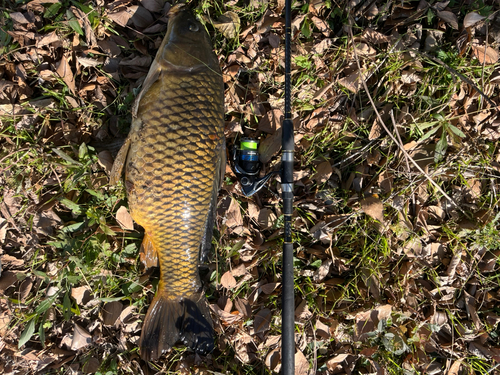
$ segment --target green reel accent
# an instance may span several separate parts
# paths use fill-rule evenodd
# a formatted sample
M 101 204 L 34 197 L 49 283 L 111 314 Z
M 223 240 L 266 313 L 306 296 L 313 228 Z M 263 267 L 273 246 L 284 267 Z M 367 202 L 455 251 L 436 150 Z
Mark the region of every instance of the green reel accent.
M 240 143 L 240 150 L 257 150 L 258 143 L 256 140 L 250 139 L 243 139 Z

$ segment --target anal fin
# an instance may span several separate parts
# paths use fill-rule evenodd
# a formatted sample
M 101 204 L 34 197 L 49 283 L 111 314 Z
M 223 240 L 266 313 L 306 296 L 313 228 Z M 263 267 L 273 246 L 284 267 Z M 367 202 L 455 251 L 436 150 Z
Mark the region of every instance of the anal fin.
M 144 265 L 146 273 L 151 267 L 158 267 L 158 255 L 156 250 L 151 240 L 151 238 L 146 232 L 141 245 L 140 254 L 140 261 Z

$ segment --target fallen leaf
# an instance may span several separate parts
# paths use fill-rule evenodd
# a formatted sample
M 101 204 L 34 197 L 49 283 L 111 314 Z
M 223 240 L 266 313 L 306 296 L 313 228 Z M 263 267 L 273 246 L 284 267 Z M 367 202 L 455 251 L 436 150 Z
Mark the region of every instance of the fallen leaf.
M 453 29 L 458 30 L 458 20 L 455 14 L 450 11 L 437 11 L 437 14 L 439 18 L 448 23 L 452 26 Z
M 98 160 L 99 164 L 103 167 L 108 174 L 110 174 L 112 169 L 113 164 L 113 160 L 114 160 L 110 151 L 106 150 L 105 150 L 98 153 Z
M 470 12 L 465 16 L 464 21 L 463 23 L 465 28 L 471 27 L 475 25 L 477 23 L 481 21 L 487 17 L 482 16 L 475 12 Z
M 230 228 L 232 228 L 243 225 L 243 219 L 241 213 L 240 207 L 238 203 L 234 198 L 230 198 L 231 200 L 229 207 L 227 210 L 226 215 L 226 220 L 225 224 Z
M 266 208 L 261 209 L 259 213 L 257 221 L 261 229 L 264 230 L 272 228 L 275 224 L 277 220 L 277 217 L 273 210 L 269 209 L 271 208 Z
M 133 14 L 131 18 L 131 20 L 137 28 L 144 29 L 151 25 L 154 21 L 153 17 L 149 11 L 145 8 L 141 6 L 137 5 L 133 5 L 128 8 L 128 11 L 132 13 Z
M 138 8 L 136 8 L 131 7 L 124 10 L 120 10 L 120 11 L 108 14 L 107 16 L 112 20 L 119 25 L 123 27 L 125 27 L 130 19 L 134 15 L 134 11 Z
M 266 357 L 265 362 L 266 365 L 271 371 L 274 370 L 279 363 L 281 359 L 281 348 L 275 348 L 270 351 Z
M 294 312 L 296 318 L 302 320 L 307 320 L 311 318 L 312 318 L 313 314 L 312 313 L 309 309 L 307 304 L 307 300 L 303 300 L 295 310 L 295 314 Z
M 237 283 L 235 279 L 231 273 L 231 271 L 226 271 L 221 278 L 221 284 L 224 288 L 229 289 L 231 289 L 235 287 Z
M 280 284 L 281 283 L 274 282 L 273 283 L 269 283 L 265 284 L 260 287 L 261 291 L 265 294 L 271 294 Z
M 65 56 L 63 55 L 60 61 L 56 65 L 56 71 L 63 80 L 74 95 L 76 93 L 75 78 L 73 77 L 73 73 Z
M 89 332 L 82 327 L 75 323 L 74 328 L 74 332 L 71 344 L 71 349 L 74 350 L 78 350 L 92 343 L 92 337 Z
M 463 361 L 464 360 L 460 359 L 456 361 L 454 361 L 454 362 L 450 368 L 447 373 L 447 375 L 459 375 L 460 371 L 460 368 Z
M 73 288 L 71 290 L 71 295 L 75 300 L 78 305 L 86 304 L 90 299 L 91 298 L 90 293 L 89 287 L 85 286 L 81 286 L 83 287 L 79 287 Z
M 359 71 L 355 71 L 347 76 L 342 78 L 338 81 L 338 83 L 354 93 L 357 93 L 362 86 L 361 77 L 361 75 Z
M 276 153 L 281 149 L 282 141 L 282 128 L 280 127 L 276 132 L 271 135 L 267 136 L 259 145 L 258 151 L 259 153 L 259 158 L 261 162 L 265 164 L 269 162 Z
M 322 281 L 329 273 L 330 271 L 330 267 L 333 263 L 332 259 L 328 259 L 324 261 L 323 261 L 321 265 L 315 272 L 313 276 L 313 281 L 318 282 Z
M 323 323 L 318 319 L 315 324 L 316 332 L 319 336 L 326 339 L 330 339 L 331 335 L 330 331 L 330 327 Z
M 95 357 L 92 357 L 88 358 L 82 368 L 82 372 L 88 374 L 92 374 L 96 373 L 99 369 L 100 365 L 100 361 L 96 358 Z
M 294 357 L 295 367 L 295 375 L 307 375 L 309 372 L 309 363 L 307 359 L 304 355 L 301 350 L 297 350 Z
M 117 301 L 113 301 L 105 304 L 102 309 L 102 314 L 103 324 L 109 326 L 110 326 L 114 325 L 117 320 L 120 316 L 121 313 L 123 309 L 123 305 L 121 302 Z
M 325 183 L 331 176 L 333 172 L 333 170 L 331 166 L 330 161 L 325 161 L 321 163 L 316 167 L 316 173 L 311 178 L 319 184 Z
M 362 210 L 368 215 L 382 223 L 384 222 L 383 205 L 382 201 L 378 198 L 374 197 L 369 197 L 364 199 L 360 202 L 360 203 Z
M 227 11 L 218 18 L 217 21 L 213 22 L 213 26 L 217 29 L 228 39 L 234 39 L 238 35 L 240 27 L 240 20 L 238 14 L 232 11 Z
M 55 31 L 52 32 L 43 36 L 41 39 L 37 40 L 36 44 L 37 48 L 41 48 L 42 47 L 56 42 L 60 42 L 60 38 L 57 35 Z
M 473 55 L 478 59 L 481 64 L 485 63 L 486 64 L 493 64 L 497 62 L 499 58 L 499 55 L 497 51 L 491 47 L 487 47 L 474 44 L 472 46 Z
M 252 312 L 249 302 L 245 299 L 237 297 L 235 301 L 234 300 L 234 304 L 237 310 L 246 318 L 250 317 Z
M 255 315 L 253 327 L 254 327 L 254 333 L 258 333 L 266 331 L 270 328 L 270 324 L 272 317 L 272 313 L 269 309 L 265 308 L 261 310 Z
M 126 207 L 125 206 L 121 206 L 117 211 L 116 215 L 116 219 L 121 228 L 125 230 L 133 230 L 134 228 L 133 220 Z
M 340 364 L 342 362 L 350 355 L 348 354 L 339 354 L 334 357 L 328 360 L 326 363 L 328 370 L 333 371 L 335 371 Z
M 242 263 L 240 263 L 237 267 L 233 267 L 231 271 L 231 274 L 235 277 L 237 277 L 245 275 L 247 272 L 245 265 Z
M 221 309 L 217 304 L 211 304 L 210 306 L 213 311 L 226 323 L 228 324 L 232 324 L 242 319 L 242 314 L 241 316 L 238 312 L 234 312 L 230 313 Z

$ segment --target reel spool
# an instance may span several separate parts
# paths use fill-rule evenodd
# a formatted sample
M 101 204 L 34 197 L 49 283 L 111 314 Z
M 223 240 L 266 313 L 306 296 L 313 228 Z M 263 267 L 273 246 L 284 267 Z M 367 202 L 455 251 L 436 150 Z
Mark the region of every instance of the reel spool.
M 233 154 L 232 163 L 233 169 L 242 187 L 244 195 L 248 197 L 251 196 L 260 190 L 273 175 L 279 173 L 278 171 L 272 172 L 261 178 L 258 177 L 262 167 L 262 164 L 259 159 L 258 146 L 258 141 L 252 138 L 242 138 L 240 141 L 239 148 L 235 146 L 233 149 Z

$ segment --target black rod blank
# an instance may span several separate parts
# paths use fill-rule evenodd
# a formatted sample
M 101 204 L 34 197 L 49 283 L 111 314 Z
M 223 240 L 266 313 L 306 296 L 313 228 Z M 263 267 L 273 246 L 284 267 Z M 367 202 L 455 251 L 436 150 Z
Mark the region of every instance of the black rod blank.
M 282 320 L 282 346 L 281 361 L 282 365 L 281 370 L 281 375 L 293 375 L 295 372 L 294 355 L 295 357 L 295 331 L 294 312 L 295 308 L 294 297 L 293 247 L 292 234 L 293 192 L 293 167 L 294 135 L 291 108 L 291 0 L 286 0 L 285 5 L 285 89 L 284 93 L 285 97 L 285 113 L 282 128 L 282 151 L 281 184 L 283 204 L 284 222 L 285 233 L 284 234 L 283 257 L 283 271 Z

